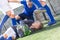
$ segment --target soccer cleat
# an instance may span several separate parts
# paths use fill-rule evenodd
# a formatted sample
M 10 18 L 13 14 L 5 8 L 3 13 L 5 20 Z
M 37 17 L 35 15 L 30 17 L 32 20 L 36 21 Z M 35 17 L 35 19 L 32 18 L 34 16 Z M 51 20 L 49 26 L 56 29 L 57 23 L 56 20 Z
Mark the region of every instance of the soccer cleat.
M 55 24 L 57 22 L 55 21 L 53 22 L 49 22 L 48 24 L 49 26 Z

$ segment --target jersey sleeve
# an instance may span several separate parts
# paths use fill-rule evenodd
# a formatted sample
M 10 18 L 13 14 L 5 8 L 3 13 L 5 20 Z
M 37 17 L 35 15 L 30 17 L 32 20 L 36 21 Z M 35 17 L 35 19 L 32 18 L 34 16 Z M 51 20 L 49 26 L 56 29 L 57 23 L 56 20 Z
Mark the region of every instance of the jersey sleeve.
M 22 3 L 26 8 L 27 6 L 27 5 L 26 1 L 21 1 L 21 5 Z
M 21 4 L 26 5 L 26 1 L 21 1 Z

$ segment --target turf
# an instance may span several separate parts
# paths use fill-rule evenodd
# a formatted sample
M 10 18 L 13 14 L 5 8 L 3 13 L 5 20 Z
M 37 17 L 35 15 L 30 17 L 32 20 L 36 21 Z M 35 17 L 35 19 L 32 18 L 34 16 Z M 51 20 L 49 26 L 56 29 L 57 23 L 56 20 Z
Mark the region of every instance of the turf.
M 44 28 L 36 32 L 35 33 L 25 37 L 17 39 L 18 40 L 60 40 L 60 17 L 59 19 L 60 16 L 58 16 L 54 18 L 58 21 L 57 22 L 56 24 L 51 26 L 47 26 L 47 22 L 44 22 Z

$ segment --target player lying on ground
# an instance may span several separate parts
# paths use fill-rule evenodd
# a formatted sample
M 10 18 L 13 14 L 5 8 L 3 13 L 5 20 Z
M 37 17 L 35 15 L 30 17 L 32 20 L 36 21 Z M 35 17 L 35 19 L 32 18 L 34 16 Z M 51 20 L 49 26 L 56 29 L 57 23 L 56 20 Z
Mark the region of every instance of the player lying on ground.
M 34 22 L 33 13 L 35 9 L 36 11 L 36 8 L 34 4 L 29 0 L 27 2 L 25 1 L 20 1 L 18 2 L 22 4 L 23 4 L 25 9 L 24 12 L 16 16 L 15 17 L 18 23 L 20 24 L 20 20 L 22 19 L 22 20 L 26 19 L 29 20 L 33 20 Z M 19 1 L 14 0 L 10 0 L 10 2 L 17 2 Z M 15 31 L 16 31 L 16 30 L 15 29 Z
M 23 21 L 25 18 L 29 20 L 33 20 L 34 22 L 33 13 L 36 8 L 34 4 L 29 0 L 26 2 L 26 1 L 14 0 L 9 0 L 9 2 L 13 2 L 20 3 L 24 5 L 24 9 L 23 13 L 19 14 L 20 15 L 15 16 L 17 22 L 20 24 L 19 22 L 21 18 Z
M 27 11 L 24 11 L 25 12 L 25 14 L 20 14 L 20 15 L 24 15 L 22 16 L 22 19 L 28 18 L 27 19 L 31 19 L 31 20 L 34 20 L 33 17 L 32 18 L 33 14 L 32 14 L 34 10 L 36 9 L 35 6 L 32 4 L 31 0 L 30 2 L 28 1 L 28 4 L 26 3 L 26 1 L 22 1 L 21 3 L 25 4 L 25 7 Z M 7 18 L 5 16 L 1 24 L 4 24 L 6 20 L 8 19 L 8 17 Z M 15 26 L 17 24 L 15 23 L 16 21 L 12 21 Z M 4 22 L 4 19 L 6 18 L 6 20 Z M 26 5 L 29 5 L 29 6 L 26 6 Z M 27 10 L 27 7 L 28 7 L 28 10 Z M 30 11 L 28 11 L 29 9 Z M 28 13 L 30 13 L 28 14 Z M 25 14 L 27 14 L 25 15 Z M 23 17 L 23 16 L 25 16 Z M 24 18 L 24 17 L 26 17 Z M 10 12 L 9 13 L 10 13 Z M 19 17 L 20 18 L 20 17 Z
M 29 29 L 30 29 L 31 33 L 36 31 L 35 30 L 38 30 L 41 29 L 43 27 L 42 23 L 39 22 L 39 21 L 33 22 L 33 20 L 25 20 L 23 21 L 24 23 L 27 24 Z M 16 35 L 15 31 L 16 29 L 12 28 L 11 27 L 7 29 L 7 31 L 3 35 L 1 35 L 1 37 L 0 37 L 1 40 L 3 39 L 3 40 L 5 39 L 5 40 L 15 40 L 17 35 Z M 20 33 L 19 33 L 19 35 L 24 35 L 24 34 L 21 34 L 21 33 L 24 33 L 24 31 L 21 32 L 21 30 L 19 30 Z M 19 28 L 22 29 L 22 28 Z M 26 33 L 27 31 L 25 32 Z M 20 26 L 21 27 L 21 25 Z M 27 30 L 27 28 L 26 29 Z M 25 28 L 24 28 L 25 29 Z M 17 30 L 18 31 L 18 30 Z M 18 33 L 17 33 L 18 34 Z M 28 34 L 27 34 L 28 35 Z M 22 37 L 22 36 L 21 36 Z

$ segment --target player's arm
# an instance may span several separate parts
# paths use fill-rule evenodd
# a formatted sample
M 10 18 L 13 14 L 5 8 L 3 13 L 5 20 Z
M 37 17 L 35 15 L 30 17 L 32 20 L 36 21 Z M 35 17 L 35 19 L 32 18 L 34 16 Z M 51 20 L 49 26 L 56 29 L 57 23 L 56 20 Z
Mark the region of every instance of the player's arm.
M 46 0 L 39 0 L 39 1 L 42 5 L 43 6 L 47 5 L 46 4 Z
M 19 3 L 22 1 L 18 0 L 8 0 L 8 2 L 12 2 Z
M 25 5 L 26 3 L 26 1 L 16 0 L 8 0 L 8 2 L 20 3 Z

